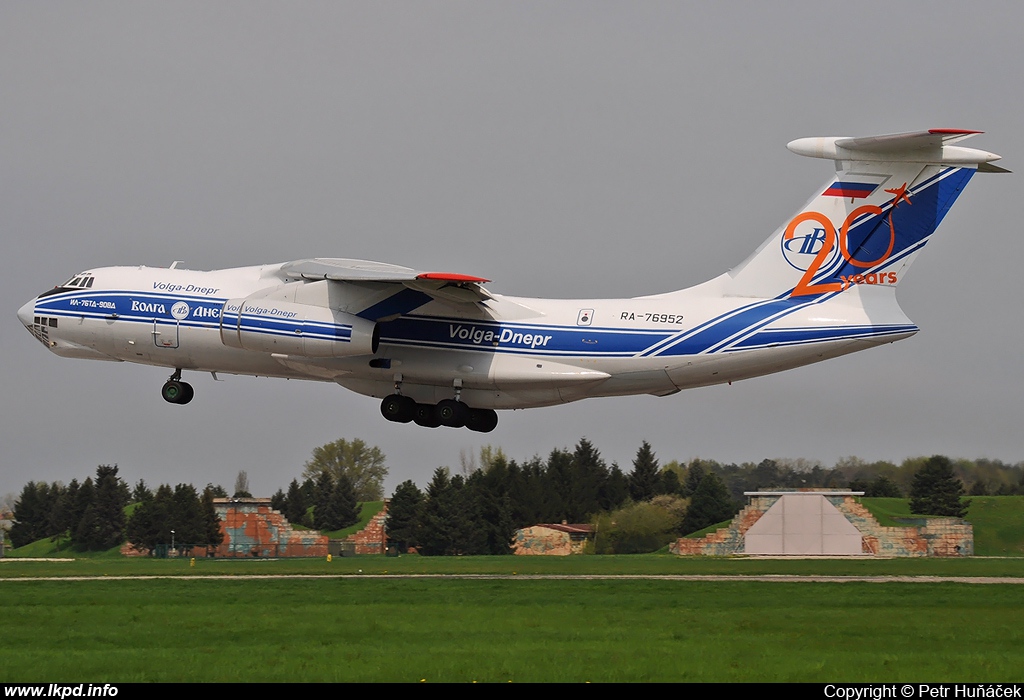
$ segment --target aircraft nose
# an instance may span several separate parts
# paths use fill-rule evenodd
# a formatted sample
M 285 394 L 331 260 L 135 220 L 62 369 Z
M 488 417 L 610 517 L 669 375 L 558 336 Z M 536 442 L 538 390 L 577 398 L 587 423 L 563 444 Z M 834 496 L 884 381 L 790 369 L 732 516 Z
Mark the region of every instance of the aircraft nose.
M 30 327 L 33 325 L 34 313 L 36 299 L 32 299 L 21 307 L 18 312 L 18 318 L 26 327 Z

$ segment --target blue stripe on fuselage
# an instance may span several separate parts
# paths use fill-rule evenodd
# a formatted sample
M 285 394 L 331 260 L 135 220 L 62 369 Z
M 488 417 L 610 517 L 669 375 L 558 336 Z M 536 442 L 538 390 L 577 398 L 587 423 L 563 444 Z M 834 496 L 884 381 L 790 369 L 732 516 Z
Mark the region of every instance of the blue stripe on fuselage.
M 597 356 L 632 356 L 672 335 L 670 330 L 637 330 L 510 323 L 445 318 L 408 316 L 381 325 L 381 342 L 390 344 L 475 350 L 491 352 L 523 352 L 535 354 Z

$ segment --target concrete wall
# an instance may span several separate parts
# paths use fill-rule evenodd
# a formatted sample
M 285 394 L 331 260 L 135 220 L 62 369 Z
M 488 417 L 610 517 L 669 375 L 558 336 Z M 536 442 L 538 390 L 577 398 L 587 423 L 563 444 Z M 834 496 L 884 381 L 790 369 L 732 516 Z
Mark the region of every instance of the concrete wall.
M 271 508 L 268 499 L 214 499 L 214 506 L 221 523 L 221 529 L 225 536 L 224 541 L 215 551 L 217 557 L 326 557 L 328 550 L 328 538 L 317 531 L 296 531 L 280 512 Z
M 899 527 L 884 527 L 851 495 L 831 495 L 823 492 L 824 499 L 842 513 L 861 535 L 861 554 L 904 557 L 943 556 L 973 556 L 973 526 L 958 518 L 926 518 L 908 519 L 908 525 Z M 670 546 L 670 552 L 681 555 L 727 556 L 747 553 L 745 535 L 782 497 L 777 495 L 751 495 L 747 506 L 737 515 L 729 526 L 701 538 L 681 538 Z

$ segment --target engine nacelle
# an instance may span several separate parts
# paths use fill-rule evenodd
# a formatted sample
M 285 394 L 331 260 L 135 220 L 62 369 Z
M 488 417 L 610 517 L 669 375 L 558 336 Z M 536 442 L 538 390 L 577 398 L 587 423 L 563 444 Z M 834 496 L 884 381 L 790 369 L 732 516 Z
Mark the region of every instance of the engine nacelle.
M 263 299 L 231 299 L 224 304 L 221 317 L 221 339 L 225 345 L 236 348 L 262 352 L 315 357 L 337 357 L 374 354 L 379 346 L 379 331 L 377 323 L 346 313 L 322 307 Z

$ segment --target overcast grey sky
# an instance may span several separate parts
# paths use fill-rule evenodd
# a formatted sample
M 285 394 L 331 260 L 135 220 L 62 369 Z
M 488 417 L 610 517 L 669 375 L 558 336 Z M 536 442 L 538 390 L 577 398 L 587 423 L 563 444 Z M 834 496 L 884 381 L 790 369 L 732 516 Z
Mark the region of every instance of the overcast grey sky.
M 101 463 L 118 463 L 126 480 L 233 484 L 238 469 L 247 469 L 254 492 L 268 495 L 298 475 L 313 446 L 358 436 L 387 453 L 389 490 L 408 477 L 424 485 L 436 465 L 458 466 L 459 453 L 491 442 L 520 460 L 589 437 L 607 458 L 627 467 L 642 439 L 650 441 L 660 459 L 799 457 L 831 463 L 843 454 L 896 461 L 919 453 L 1024 460 L 1020 272 L 1024 241 L 1014 217 L 1024 192 L 1020 175 L 976 176 L 899 289 L 901 305 L 922 330 L 910 340 L 782 374 L 660 398 L 615 398 L 509 413 L 491 435 L 387 423 L 376 402 L 331 384 L 238 377 L 195 376 L 196 400 L 185 409 L 159 399 L 165 369 L 57 358 L 39 345 L 15 319 L 19 305 L 81 269 L 137 263 L 211 269 L 318 256 L 357 257 L 485 276 L 493 292 L 532 296 L 611 297 L 658 293 L 699 283 L 739 263 L 831 175 L 831 163 L 791 155 L 784 144 L 802 136 L 879 134 L 943 126 L 987 131 L 968 144 L 1002 154 L 1004 167 L 1023 171 L 1024 8 L 1018 3 L 907 2 L 671 3 L 600 2 L 246 3 L 0 3 L 0 231 L 5 269 L 0 278 L 0 379 L 4 386 L 0 494 L 19 490 L 26 481 L 83 479 Z

